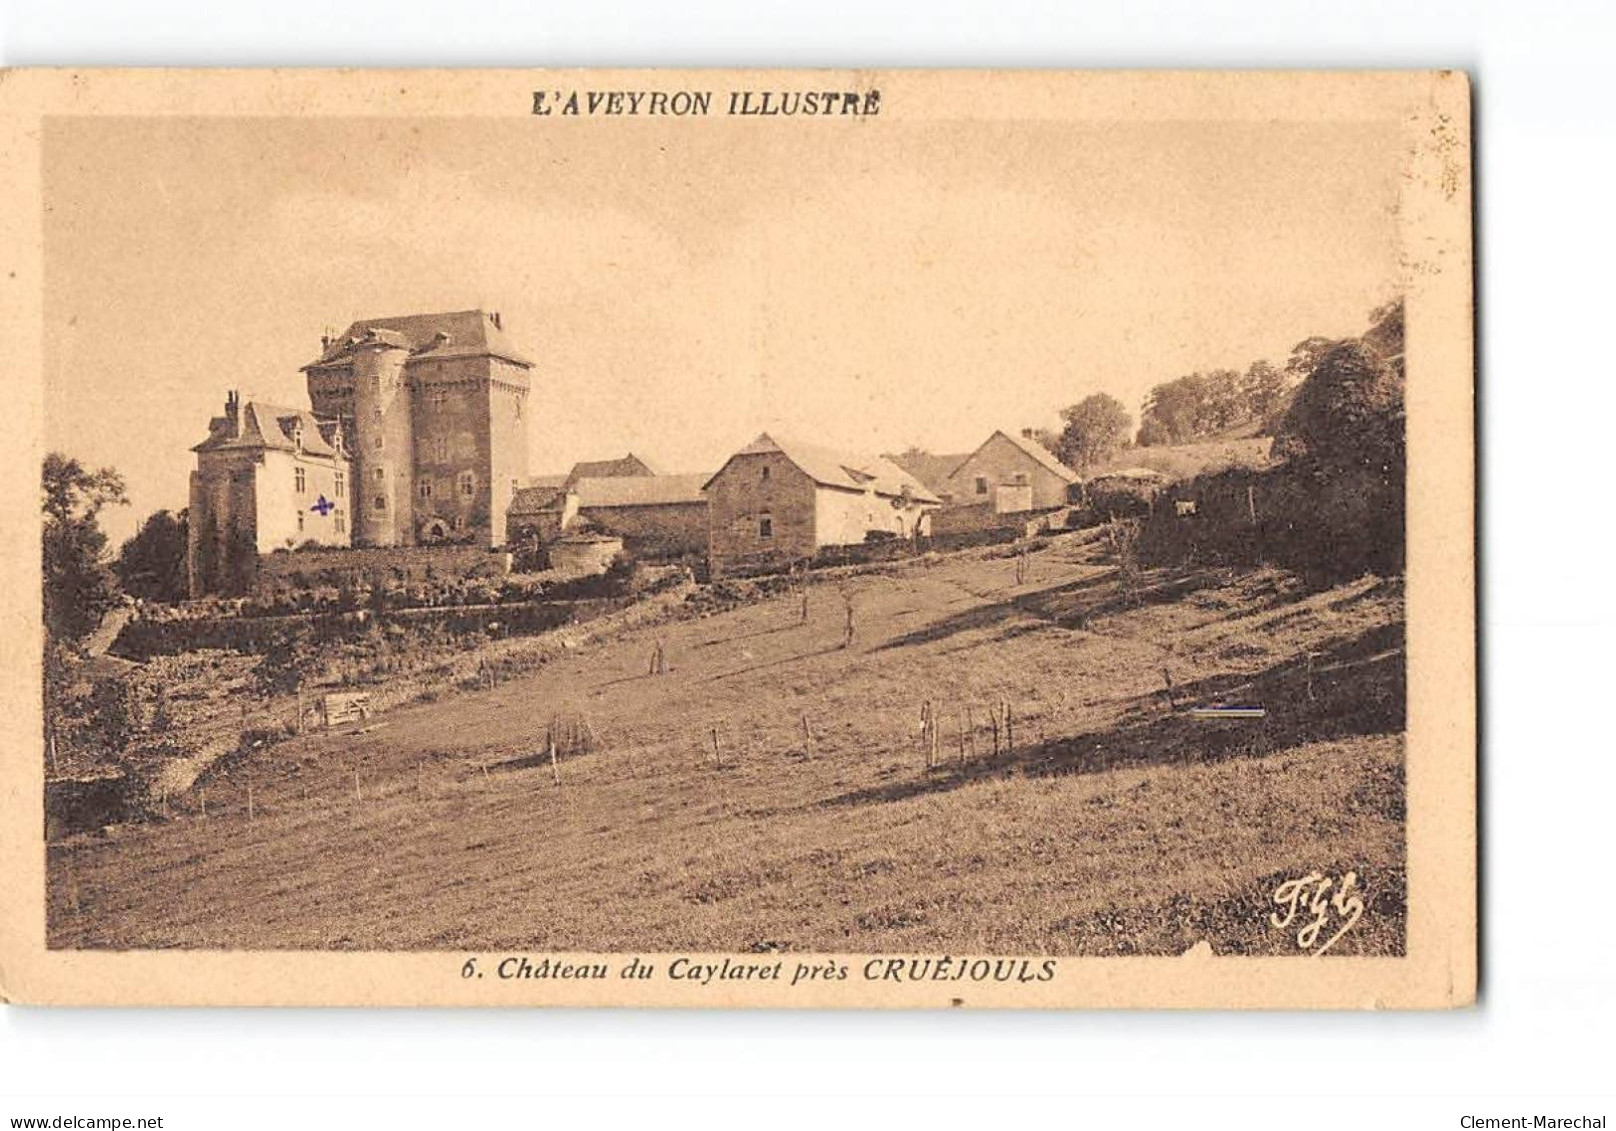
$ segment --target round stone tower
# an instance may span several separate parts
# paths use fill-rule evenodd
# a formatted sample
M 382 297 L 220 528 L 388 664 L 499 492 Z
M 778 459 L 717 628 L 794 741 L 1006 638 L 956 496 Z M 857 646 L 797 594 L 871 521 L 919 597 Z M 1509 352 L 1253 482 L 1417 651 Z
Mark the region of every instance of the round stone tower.
M 412 545 L 414 541 L 411 485 L 413 477 L 413 439 L 411 395 L 405 368 L 410 351 L 399 336 L 387 330 L 372 330 L 354 349 L 354 440 L 355 488 L 354 493 L 355 531 L 361 543 L 376 546 Z

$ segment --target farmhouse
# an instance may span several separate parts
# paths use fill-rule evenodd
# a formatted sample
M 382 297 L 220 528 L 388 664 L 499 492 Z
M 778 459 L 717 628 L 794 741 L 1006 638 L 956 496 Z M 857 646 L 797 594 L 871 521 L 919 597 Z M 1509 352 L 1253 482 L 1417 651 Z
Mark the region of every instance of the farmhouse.
M 929 515 L 942 501 L 908 473 L 884 457 L 849 454 L 801 441 L 775 438 L 766 433 L 731 456 L 703 487 L 708 502 L 709 562 L 714 574 L 736 569 L 779 564 L 811 558 L 820 547 L 863 543 L 871 533 L 894 537 L 909 537 L 929 531 Z
M 994 513 L 1015 513 L 1059 507 L 1069 502 L 1069 491 L 1080 478 L 1026 432 L 1016 436 L 1001 430 L 993 433 L 979 448 L 956 467 L 946 481 L 944 494 L 952 505 L 965 506 L 992 503 Z

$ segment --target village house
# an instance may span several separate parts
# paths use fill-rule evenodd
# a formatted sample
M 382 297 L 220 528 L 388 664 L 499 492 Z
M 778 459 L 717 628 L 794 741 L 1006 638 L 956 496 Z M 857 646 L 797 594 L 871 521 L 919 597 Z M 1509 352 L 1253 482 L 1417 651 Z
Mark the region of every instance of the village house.
M 777 439 L 766 433 L 731 456 L 703 487 L 708 502 L 709 564 L 715 576 L 723 571 L 809 559 L 822 547 L 863 543 L 873 531 L 896 538 L 928 533 L 930 512 L 942 501 L 907 472 L 885 457 L 848 454 L 801 441 Z
M 259 555 L 306 545 L 346 547 L 351 543 L 352 468 L 340 420 L 306 410 L 243 400 L 233 391 L 227 394 L 223 415 L 210 420 L 208 438 L 193 447 L 198 464 L 190 475 L 187 562 L 190 595 L 196 597 L 209 593 L 241 594 L 253 587 Z
M 1027 432 L 1016 436 L 1001 430 L 993 433 L 979 448 L 956 467 L 946 481 L 944 494 L 952 506 L 991 505 L 994 513 L 1003 514 L 1050 509 L 1065 505 L 1070 499 L 1070 489 L 1080 481 L 1078 474 L 1063 464 Z

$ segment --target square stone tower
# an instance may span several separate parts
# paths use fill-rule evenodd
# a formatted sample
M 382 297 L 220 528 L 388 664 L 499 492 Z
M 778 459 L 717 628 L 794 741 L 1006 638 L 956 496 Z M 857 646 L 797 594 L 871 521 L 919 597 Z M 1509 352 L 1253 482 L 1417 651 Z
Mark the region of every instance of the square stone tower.
M 460 542 L 496 547 L 505 543 L 505 515 L 512 493 L 527 476 L 526 419 L 532 364 L 506 338 L 499 312 L 471 311 L 361 320 L 336 337 L 323 339 L 321 357 L 303 367 L 314 412 L 342 420 L 354 463 L 353 534 L 356 545 L 389 546 Z

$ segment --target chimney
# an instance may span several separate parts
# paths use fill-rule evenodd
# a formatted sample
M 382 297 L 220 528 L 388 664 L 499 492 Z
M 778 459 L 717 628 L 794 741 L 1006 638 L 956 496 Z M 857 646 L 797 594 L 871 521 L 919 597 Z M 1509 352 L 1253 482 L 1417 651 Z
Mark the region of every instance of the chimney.
M 227 390 L 227 396 L 225 404 L 225 416 L 228 422 L 232 433 L 239 433 L 239 416 L 240 400 L 238 390 Z
M 1021 430 L 1021 437 L 1028 440 L 1035 440 L 1035 429 L 1030 427 L 1026 427 Z
M 497 330 L 502 329 L 501 316 L 498 311 L 494 311 L 490 315 L 491 322 Z

